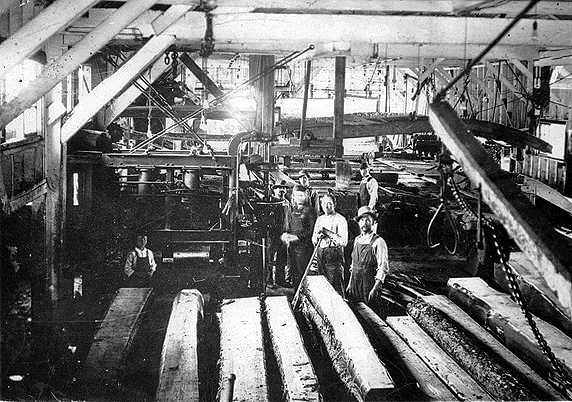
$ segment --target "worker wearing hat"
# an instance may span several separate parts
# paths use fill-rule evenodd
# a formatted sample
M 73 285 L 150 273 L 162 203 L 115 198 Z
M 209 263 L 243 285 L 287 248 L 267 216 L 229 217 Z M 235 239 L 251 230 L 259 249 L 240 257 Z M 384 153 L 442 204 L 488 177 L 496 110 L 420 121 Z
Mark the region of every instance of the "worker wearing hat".
M 299 184 L 304 187 L 307 195 L 307 203 L 315 209 L 316 216 L 320 216 L 320 203 L 318 194 L 315 189 L 310 186 L 310 176 L 308 170 L 302 169 L 299 173 L 298 180 Z
M 282 286 L 285 282 L 285 269 L 287 262 L 287 252 L 286 245 L 281 241 L 280 236 L 286 230 L 286 226 L 290 219 L 292 208 L 291 204 L 285 196 L 289 187 L 285 180 L 280 180 L 273 184 L 271 202 L 276 204 L 272 211 L 272 218 L 273 224 L 269 225 L 268 231 L 269 239 L 268 253 L 270 260 L 266 274 L 266 282 L 268 287 L 273 289 L 278 285 Z
M 378 197 L 378 191 L 379 185 L 376 179 L 370 175 L 370 166 L 365 162 L 360 164 L 360 171 L 362 178 L 360 183 L 359 194 L 359 206 L 369 206 L 373 210 L 375 210 Z
M 386 242 L 373 230 L 373 225 L 378 214 L 369 206 L 363 206 L 359 208 L 357 216 L 353 219 L 359 224 L 361 234 L 354 240 L 354 246 L 351 258 L 352 262 L 350 268 L 350 278 L 346 291 L 348 299 L 370 303 L 375 300 L 378 293 L 382 286 L 389 269 L 388 258 L 388 250 Z

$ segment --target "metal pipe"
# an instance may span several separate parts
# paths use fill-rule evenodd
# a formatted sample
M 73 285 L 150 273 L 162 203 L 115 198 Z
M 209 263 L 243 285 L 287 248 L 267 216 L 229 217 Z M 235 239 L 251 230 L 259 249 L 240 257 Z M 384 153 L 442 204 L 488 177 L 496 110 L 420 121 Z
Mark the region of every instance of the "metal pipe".
M 300 140 L 303 140 L 305 127 L 305 123 L 307 110 L 309 92 L 309 88 L 311 76 L 311 66 L 312 62 L 310 58 L 306 63 L 305 79 L 304 86 L 303 103 L 301 120 L 300 125 Z
M 234 389 L 234 385 L 236 377 L 234 373 L 230 373 L 225 379 L 223 379 L 220 390 L 219 402 L 232 402 L 233 400 Z

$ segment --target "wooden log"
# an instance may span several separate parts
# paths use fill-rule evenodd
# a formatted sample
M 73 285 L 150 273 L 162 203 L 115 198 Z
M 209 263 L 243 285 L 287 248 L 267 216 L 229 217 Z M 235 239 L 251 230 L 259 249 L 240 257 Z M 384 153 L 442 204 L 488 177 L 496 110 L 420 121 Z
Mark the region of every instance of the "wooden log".
M 391 346 L 397 353 L 398 358 L 402 361 L 406 368 L 416 380 L 419 387 L 426 396 L 429 401 L 457 401 L 456 397 L 422 360 L 395 331 L 390 328 L 375 312 L 364 303 L 360 302 L 355 305 L 355 309 L 360 315 L 371 329 L 373 333 L 382 342 L 389 342 Z
M 550 363 L 538 345 L 531 329 L 518 304 L 512 301 L 508 295 L 497 291 L 491 288 L 480 278 L 451 278 L 447 285 L 447 296 L 482 325 L 490 329 L 512 351 L 520 357 L 539 373 L 544 374 L 551 371 Z M 534 317 L 537 326 L 558 359 L 568 370 L 572 371 L 572 340 L 555 327 L 538 318 Z
M 508 372 L 492 357 L 483 351 L 479 344 L 469 337 L 462 329 L 447 319 L 445 315 L 421 299 L 418 299 L 414 302 L 409 304 L 407 308 L 408 313 L 424 331 L 428 333 L 445 352 L 450 356 L 484 388 L 498 400 L 536 400 L 537 398 L 522 384 Z
M 221 336 L 220 341 L 220 377 L 221 385 L 233 373 L 236 377 L 234 384 L 234 393 L 233 400 L 240 401 L 269 401 L 265 365 L 265 360 L 260 300 L 255 297 L 236 299 L 224 299 L 221 304 L 220 325 Z
M 511 252 L 509 263 L 513 269 L 520 289 L 526 302 L 531 312 L 540 318 L 556 327 L 565 333 L 572 338 L 572 321 L 567 317 L 561 304 L 548 298 L 545 294 L 550 290 L 543 276 L 540 276 L 532 264 L 522 252 Z M 494 264 L 494 271 L 495 281 L 502 287 L 505 292 L 510 293 L 510 288 L 504 270 L 500 264 Z
M 200 292 L 195 289 L 187 289 L 179 291 L 174 300 L 162 350 L 159 372 L 160 376 L 155 400 L 168 402 L 183 401 L 199 401 L 199 389 L 197 343 L 197 321 L 202 317 L 204 300 Z
M 436 295 L 434 296 L 423 296 L 422 299 L 433 307 L 440 311 L 480 342 L 487 351 L 502 359 L 503 364 L 520 382 L 533 384 L 529 387 L 540 400 L 561 400 L 565 397 L 554 388 L 495 338 L 484 328 L 476 322 L 465 312 L 445 296 Z
M 376 400 L 382 399 L 389 389 L 394 388 L 394 384 L 387 370 L 377 355 L 359 322 L 347 304 L 323 276 L 307 276 L 302 290 L 301 305 L 303 313 L 315 324 L 319 331 L 334 366 L 342 381 L 359 401 Z
M 297 324 L 286 296 L 278 296 L 276 297 L 266 297 L 265 302 L 267 320 L 272 344 L 282 379 L 284 394 L 285 401 L 322 401 L 319 390 L 318 379 L 306 350 Z
M 421 329 L 411 317 L 406 316 L 402 317 L 388 317 L 386 322 L 419 356 L 431 369 L 449 388 L 455 395 L 458 399 L 466 401 L 485 400 L 491 400 L 492 396 L 490 395 L 468 374 L 436 344 L 434 340 Z
M 95 336 L 89 352 L 81 371 L 79 381 L 89 395 L 101 394 L 105 393 L 111 395 L 119 388 L 123 373 L 123 368 L 126 355 L 136 334 L 141 315 L 149 301 L 153 288 L 120 288 L 117 293 L 102 322 Z

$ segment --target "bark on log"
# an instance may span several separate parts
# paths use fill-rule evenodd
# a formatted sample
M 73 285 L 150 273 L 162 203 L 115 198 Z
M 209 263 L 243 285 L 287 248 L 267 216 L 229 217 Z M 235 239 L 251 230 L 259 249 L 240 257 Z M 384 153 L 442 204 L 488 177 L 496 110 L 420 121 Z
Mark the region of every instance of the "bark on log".
M 529 390 L 489 356 L 471 339 L 445 316 L 439 311 L 422 300 L 419 299 L 408 305 L 407 312 L 458 364 L 474 378 L 492 395 L 499 400 L 524 400 L 528 401 L 537 399 Z

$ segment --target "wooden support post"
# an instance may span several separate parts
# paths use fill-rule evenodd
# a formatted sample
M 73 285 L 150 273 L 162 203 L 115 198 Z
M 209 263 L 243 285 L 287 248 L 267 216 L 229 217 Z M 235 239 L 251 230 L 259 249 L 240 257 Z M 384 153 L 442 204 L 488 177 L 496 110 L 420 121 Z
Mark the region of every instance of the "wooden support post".
M 249 74 L 250 78 L 257 76 L 260 77 L 252 83 L 255 89 L 257 105 L 257 109 L 255 123 L 256 128 L 261 131 L 267 133 L 272 133 L 273 129 L 274 105 L 274 88 L 275 84 L 274 77 L 274 70 L 269 70 L 275 62 L 275 56 L 261 55 L 249 55 Z M 260 75 L 264 70 L 267 74 Z
M 264 300 L 269 330 L 273 348 L 282 378 L 284 400 L 289 401 L 322 401 L 319 389 L 318 380 L 310 359 L 307 353 L 297 324 L 286 296 L 268 297 Z
M 142 313 L 149 301 L 153 288 L 120 288 L 108 310 L 105 317 L 96 334 L 79 376 L 78 381 L 88 395 L 116 399 L 122 379 L 126 355 L 137 332 Z
M 343 136 L 344 114 L 345 87 L 346 67 L 346 56 L 337 56 L 335 59 L 335 87 L 334 110 L 333 137 L 334 137 L 334 156 L 337 158 L 341 158 L 344 152 L 343 147 Z
M 459 399 L 468 401 L 485 400 L 492 400 L 494 399 L 468 374 L 433 341 L 434 340 L 420 328 L 411 317 L 406 316 L 400 317 L 396 316 L 387 318 L 386 322 L 417 354 L 427 365 Z
M 0 44 L 0 53 L 2 57 L 0 61 L 0 79 L 4 77 L 6 73 L 23 61 L 27 57 L 39 50 L 46 41 L 88 10 L 94 5 L 100 1 L 96 0 L 57 0 Z M 20 5 L 29 3 L 20 3 Z
M 81 64 L 88 59 L 111 40 L 126 26 L 154 4 L 157 0 L 129 0 L 106 19 L 68 51 L 56 60 L 49 63 L 36 78 L 13 99 L 5 105 L 0 106 L 0 129 L 2 129 L 15 118 L 21 114 L 65 78 Z
M 520 359 L 509 350 L 484 328 L 476 322 L 464 311 L 445 296 L 438 295 L 434 296 L 423 296 L 422 299 L 427 303 L 444 314 L 453 322 L 460 327 L 467 333 L 480 342 L 487 351 L 499 358 L 507 369 L 524 384 L 529 383 L 534 394 L 541 400 L 560 400 L 564 397 L 559 393 L 545 380 Z
M 312 63 L 311 58 L 305 62 L 305 69 L 306 67 L 305 73 L 304 90 L 303 99 L 302 114 L 300 124 L 300 139 L 302 140 L 304 136 L 306 118 L 309 92 L 310 81 L 311 77 Z
M 234 110 L 228 99 L 224 98 L 224 94 L 210 78 L 192 59 L 188 54 L 184 53 L 179 56 L 179 59 L 195 76 L 215 98 L 222 98 L 222 104 L 243 127 L 247 131 L 256 130 L 256 128 L 252 121 L 241 112 Z
M 187 401 L 191 402 L 200 400 L 199 395 L 198 356 L 197 350 L 198 342 L 197 328 L 198 320 L 203 316 L 203 297 L 197 289 L 187 289 L 179 291 L 174 300 L 162 350 L 159 370 L 160 376 L 155 401 L 160 402 L 179 402 Z
M 62 127 L 62 142 L 66 142 L 81 129 L 81 127 L 114 97 L 118 93 L 130 83 L 135 77 L 168 49 L 169 46 L 174 43 L 175 37 L 171 35 L 160 35 L 152 38 L 133 56 L 128 60 L 112 75 L 106 79 L 91 91 L 73 110 L 71 115 Z
M 341 379 L 358 401 L 383 400 L 385 395 L 389 390 L 394 388 L 394 384 L 385 367 L 378 357 L 357 319 L 347 304 L 323 276 L 307 276 L 301 291 L 301 309 L 308 318 L 315 323 L 325 344 L 333 364 Z
M 265 359 L 260 300 L 254 296 L 250 298 L 226 299 L 221 302 L 220 325 L 220 379 L 222 383 L 232 375 L 236 376 L 233 399 L 237 401 L 258 401 L 263 402 L 269 400 L 265 366 Z
M 417 384 L 430 401 L 452 401 L 457 399 L 454 395 L 409 346 L 380 317 L 364 303 L 360 302 L 355 307 L 356 311 L 360 314 L 373 333 L 385 346 L 388 341 L 391 345 L 386 347 L 393 348 L 396 352 L 395 356 L 399 356 L 406 368 L 411 374 L 417 382 Z
M 497 216 L 509 234 L 546 279 L 553 292 L 549 297 L 560 302 L 564 307 L 569 318 L 572 311 L 572 280 L 569 265 L 572 260 L 569 249 L 562 243 L 546 217 L 534 207 L 514 182 L 508 173 L 502 171 L 497 163 L 471 133 L 446 102 L 438 101 L 429 105 L 429 118 L 433 127 L 474 185 L 481 188 L 483 199 Z

